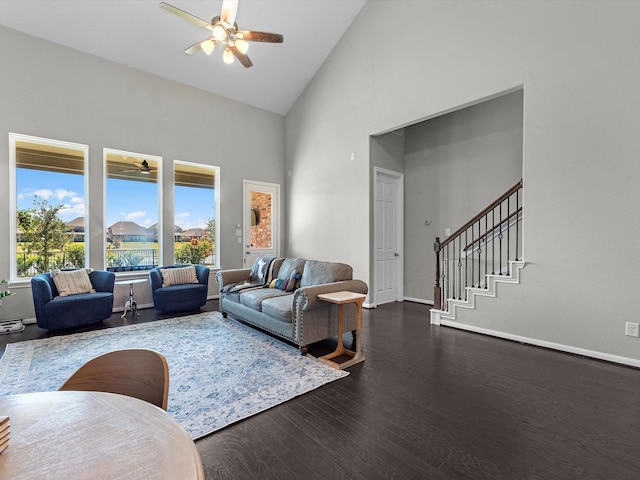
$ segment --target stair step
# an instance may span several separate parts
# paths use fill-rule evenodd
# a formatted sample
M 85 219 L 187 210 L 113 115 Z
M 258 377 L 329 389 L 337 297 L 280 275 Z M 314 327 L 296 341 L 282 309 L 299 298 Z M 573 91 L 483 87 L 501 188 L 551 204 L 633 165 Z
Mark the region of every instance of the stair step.
M 500 283 L 520 284 L 520 270 L 527 264 L 523 261 L 509 261 L 509 275 L 503 275 L 489 274 L 485 276 L 487 288 L 477 287 L 466 287 L 467 299 L 447 299 L 448 310 L 441 310 L 431 309 L 431 324 L 440 324 L 440 319 L 455 320 L 455 313 L 457 308 L 475 309 L 475 297 L 482 296 L 495 298 L 497 294 L 496 285 Z

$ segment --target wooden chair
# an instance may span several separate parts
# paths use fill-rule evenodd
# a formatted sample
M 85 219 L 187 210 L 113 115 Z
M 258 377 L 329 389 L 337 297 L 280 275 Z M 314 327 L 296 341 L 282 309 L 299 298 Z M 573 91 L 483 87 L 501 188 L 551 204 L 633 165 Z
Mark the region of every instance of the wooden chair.
M 90 360 L 82 366 L 61 386 L 59 390 L 86 391 L 96 391 L 120 394 L 137 398 L 153 404 L 166 411 L 168 400 L 169 374 L 166 358 L 161 354 L 153 350 L 147 349 L 124 349 L 110 352 L 99 356 Z

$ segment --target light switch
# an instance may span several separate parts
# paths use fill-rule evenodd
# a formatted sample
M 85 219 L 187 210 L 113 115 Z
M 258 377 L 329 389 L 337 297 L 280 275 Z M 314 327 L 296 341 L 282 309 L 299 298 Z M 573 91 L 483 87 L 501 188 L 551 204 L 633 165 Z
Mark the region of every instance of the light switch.
M 445 234 L 446 236 L 450 236 L 451 234 L 451 229 L 449 228 L 445 228 Z

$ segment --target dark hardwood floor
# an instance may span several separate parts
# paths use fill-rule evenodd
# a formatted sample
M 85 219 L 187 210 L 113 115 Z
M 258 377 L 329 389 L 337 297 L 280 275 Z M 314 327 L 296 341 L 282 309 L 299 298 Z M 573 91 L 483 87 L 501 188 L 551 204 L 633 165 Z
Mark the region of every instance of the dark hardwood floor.
M 447 328 L 430 326 L 427 306 L 405 302 L 384 305 L 364 312 L 363 349 L 367 360 L 349 369 L 351 375 L 196 441 L 208 479 L 437 479 L 640 479 L 640 370 Z M 49 336 L 33 324 L 22 333 L 0 336 L 0 351 L 4 351 L 5 343 Z M 152 309 L 142 311 L 135 323 L 162 319 Z M 313 345 L 309 352 L 318 355 L 331 350 L 331 341 Z M 125 323 L 115 314 L 104 326 L 115 327 Z M 211 301 L 204 310 L 217 310 L 217 301 Z

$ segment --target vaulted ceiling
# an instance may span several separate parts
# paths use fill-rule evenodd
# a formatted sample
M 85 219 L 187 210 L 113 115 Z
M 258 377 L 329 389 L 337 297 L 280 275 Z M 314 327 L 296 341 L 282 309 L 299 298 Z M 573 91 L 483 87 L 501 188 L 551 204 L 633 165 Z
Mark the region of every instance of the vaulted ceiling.
M 366 0 L 240 0 L 236 20 L 239 28 L 284 34 L 284 44 L 251 43 L 248 53 L 254 66 L 246 69 L 238 62 L 228 65 L 222 61 L 222 52 L 216 49 L 210 57 L 200 51 L 191 56 L 184 53 L 186 48 L 207 37 L 208 31 L 160 8 L 157 0 L 1 0 L 0 5 L 0 25 L 59 44 L 282 115 L 287 113 L 361 9 Z M 221 13 L 222 0 L 167 0 L 173 5 L 207 21 Z

